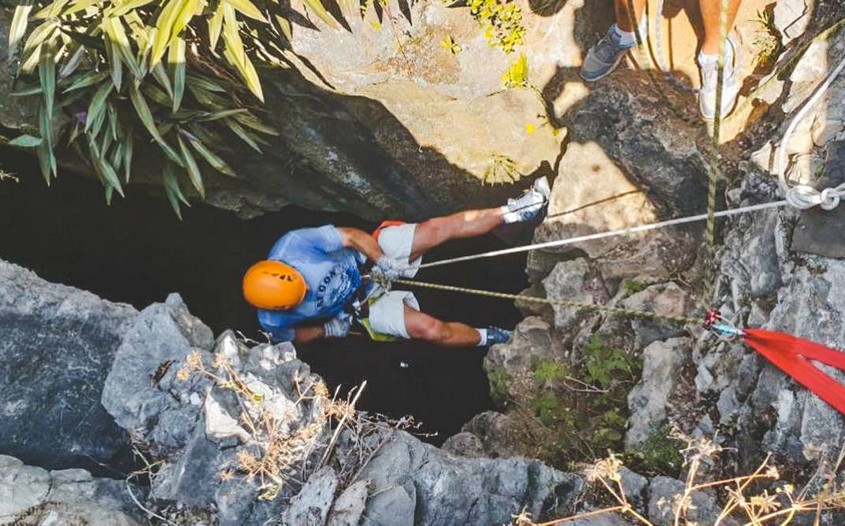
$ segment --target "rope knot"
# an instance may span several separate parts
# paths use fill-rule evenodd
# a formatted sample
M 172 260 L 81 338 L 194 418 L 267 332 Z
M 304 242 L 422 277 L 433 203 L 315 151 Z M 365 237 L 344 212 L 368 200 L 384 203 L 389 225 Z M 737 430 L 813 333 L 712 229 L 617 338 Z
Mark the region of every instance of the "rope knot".
M 840 203 L 841 197 L 837 189 L 833 188 L 827 188 L 822 190 L 820 194 L 820 206 L 825 210 L 832 210 L 836 208 Z

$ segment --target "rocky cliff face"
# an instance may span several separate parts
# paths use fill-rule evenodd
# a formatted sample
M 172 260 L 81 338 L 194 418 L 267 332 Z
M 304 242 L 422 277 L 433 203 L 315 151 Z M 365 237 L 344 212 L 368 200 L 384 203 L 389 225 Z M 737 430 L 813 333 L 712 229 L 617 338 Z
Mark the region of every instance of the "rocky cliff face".
M 27 270 L 2 262 L 0 318 L 11 330 L 3 331 L 4 389 L 0 390 L 0 406 L 7 410 L 0 450 L 30 459 L 31 467 L 10 456 L 0 456 L 0 523 L 33 524 L 45 519 L 74 522 L 88 509 L 87 519 L 113 524 L 134 524 L 145 517 L 144 508 L 181 524 L 210 519 L 220 524 L 266 524 L 268 520 L 283 524 L 502 524 L 525 508 L 535 516 L 572 505 L 584 486 L 581 477 L 557 471 L 537 460 L 468 458 L 448 454 L 398 429 L 356 413 L 350 405 L 330 398 L 325 384 L 298 358 L 292 345 L 245 344 L 228 331 L 215 340 L 209 328 L 190 314 L 177 294 L 140 312 L 71 288 L 45 282 Z M 88 466 L 91 459 L 110 468 L 103 474 L 127 477 L 127 482 L 92 478 L 89 472 L 78 469 L 47 472 L 41 466 Z M 138 461 L 132 466 L 130 444 Z M 139 486 L 148 477 L 149 488 Z

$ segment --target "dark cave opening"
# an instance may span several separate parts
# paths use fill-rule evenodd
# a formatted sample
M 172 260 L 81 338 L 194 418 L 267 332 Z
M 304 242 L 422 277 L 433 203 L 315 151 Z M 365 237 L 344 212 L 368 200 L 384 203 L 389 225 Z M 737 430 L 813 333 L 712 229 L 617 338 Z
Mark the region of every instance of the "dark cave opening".
M 218 333 L 230 328 L 258 341 L 265 341 L 258 328 L 254 310 L 241 297 L 240 282 L 243 271 L 256 260 L 263 258 L 276 238 L 291 229 L 330 223 L 370 230 L 377 225 L 348 214 L 314 212 L 293 206 L 246 221 L 229 212 L 198 203 L 184 209 L 182 222 L 175 216 L 166 200 L 130 186 L 127 200 L 116 196 L 110 207 L 104 201 L 102 188 L 97 181 L 64 173 L 47 188 L 32 157 L 4 151 L 2 168 L 15 173 L 20 181 L 0 181 L 0 258 L 31 269 L 44 279 L 87 290 L 112 301 L 129 303 L 140 309 L 178 291 L 192 312 Z M 327 340 L 298 348 L 299 357 L 326 380 L 332 393 L 339 386 L 341 395 L 365 380 L 369 383 L 359 402 L 359 408 L 397 418 L 409 415 L 422 424 L 418 430 L 422 439 L 438 446 L 473 416 L 493 407 L 482 363 L 485 352 L 482 348 L 444 349 L 413 341 L 378 343 L 358 336 L 339 340 Z M 515 293 L 527 287 L 524 253 L 426 269 L 417 276 L 420 280 Z M 475 326 L 498 325 L 511 328 L 523 317 L 510 301 L 419 289 L 414 291 L 424 311 L 443 319 L 463 321 Z M 493 235 L 442 245 L 425 256 L 428 261 L 504 248 L 507 244 Z M 531 235 L 526 228 L 509 237 Z

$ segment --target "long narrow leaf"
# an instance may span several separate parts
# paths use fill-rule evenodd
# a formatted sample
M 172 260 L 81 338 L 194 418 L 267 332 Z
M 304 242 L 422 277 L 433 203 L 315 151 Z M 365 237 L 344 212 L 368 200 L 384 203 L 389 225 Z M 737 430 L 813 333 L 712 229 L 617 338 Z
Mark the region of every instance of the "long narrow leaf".
M 262 123 L 260 119 L 251 114 L 247 113 L 243 114 L 234 115 L 234 119 L 240 123 L 256 131 L 269 135 L 277 136 L 279 135 L 278 131 L 273 128 Z
M 15 138 L 8 143 L 9 146 L 13 146 L 25 148 L 37 147 L 43 143 L 43 138 L 24 134 Z
M 50 186 L 51 180 L 51 171 L 49 159 L 51 154 L 45 143 L 43 143 L 36 147 L 36 153 L 40 169 L 47 185 Z
M 322 4 L 321 0 L 304 0 L 305 4 L 321 19 L 328 25 L 332 28 L 337 28 L 337 22 Z
M 101 85 L 92 98 L 87 110 L 85 130 L 86 132 L 90 130 L 94 123 L 106 109 L 106 101 L 113 88 L 113 83 L 106 82 Z
M 68 77 L 76 71 L 85 55 L 86 48 L 80 44 L 70 58 L 60 69 L 58 75 L 60 80 Z
M 169 47 L 169 53 L 168 60 L 173 70 L 173 99 L 172 110 L 174 113 L 179 110 L 185 89 L 186 63 L 186 41 L 180 37 L 175 37 Z
M 44 104 L 42 104 L 39 109 L 39 130 L 44 142 L 41 146 L 45 148 L 47 153 L 46 158 L 47 160 L 48 172 L 46 176 L 49 183 L 49 174 L 57 175 L 57 165 L 53 149 L 53 134 L 52 121 L 46 109 Z
M 170 81 L 167 75 L 166 71 L 164 67 L 161 63 L 158 63 L 152 70 L 153 75 L 156 80 L 162 87 L 167 93 L 168 97 L 173 98 L 173 92 Z
M 189 139 L 189 142 L 194 149 L 214 168 L 224 174 L 232 177 L 236 177 L 236 175 L 232 169 L 218 156 L 209 150 L 200 140 L 195 138 L 196 139 Z
M 248 0 L 221 0 L 230 5 L 239 12 L 248 17 L 259 21 L 266 22 L 267 20 L 263 14 L 253 3 Z
M 130 98 L 142 123 L 149 133 L 156 141 L 168 157 L 181 166 L 182 164 L 181 160 L 174 150 L 166 143 L 156 127 L 153 116 L 143 96 L 137 87 L 133 86 L 130 90 Z
M 38 95 L 42 94 L 42 89 L 40 85 L 36 85 L 38 86 L 33 86 L 21 89 L 10 93 L 9 96 L 20 97 Z
M 131 173 L 131 166 L 133 154 L 133 142 L 134 130 L 130 127 L 123 141 L 125 148 L 123 152 L 124 156 L 123 164 L 125 181 L 128 185 Z
M 186 82 L 189 86 L 193 86 L 192 85 L 211 92 L 217 92 L 222 93 L 226 92 L 226 89 L 214 82 L 206 78 L 200 76 L 188 74 L 186 78 Z
M 163 182 L 167 197 L 174 211 L 179 219 L 182 220 L 180 205 L 180 201 L 190 206 L 182 193 L 177 179 L 174 172 L 174 166 L 168 162 L 162 174 Z
M 110 16 L 115 17 L 121 17 L 136 9 L 147 5 L 153 2 L 155 0 L 130 0 L 119 5 L 121 6 L 116 7 L 111 11 Z
M 208 18 L 209 38 L 209 45 L 212 52 L 216 49 L 223 26 L 224 2 L 220 2 L 220 3 L 212 16 Z
M 137 80 L 144 76 L 140 65 L 134 56 L 130 42 L 126 34 L 124 26 L 120 18 L 112 18 L 104 17 L 102 24 L 103 31 L 111 41 L 113 48 L 128 67 Z
M 263 153 L 254 137 L 233 119 L 226 119 L 225 123 L 238 137 L 257 152 L 259 153 Z
M 122 84 L 123 70 L 123 62 L 118 49 L 114 42 L 109 41 L 107 45 L 107 55 L 111 66 L 110 70 L 113 83 L 116 89 L 119 91 Z
M 155 33 L 151 39 L 152 44 L 150 54 L 150 67 L 156 66 L 160 61 L 171 38 L 173 26 L 179 11 L 187 0 L 168 0 L 158 17 L 155 29 Z
M 64 93 L 91 86 L 101 82 L 108 77 L 108 73 L 93 71 L 91 71 L 84 74 L 75 80 L 70 85 L 63 89 Z
M 181 153 L 185 162 L 185 165 L 190 181 L 201 197 L 205 198 L 205 191 L 200 170 L 194 158 L 189 149 L 181 137 L 178 137 L 179 144 Z
M 33 6 L 29 5 L 20 5 L 15 8 L 15 10 L 9 31 L 8 52 L 8 56 L 14 56 L 18 46 L 22 40 L 27 28 L 29 15 L 32 10 Z
M 55 112 L 55 104 L 56 72 L 54 55 L 50 52 L 40 54 L 42 55 L 39 64 L 39 76 L 47 111 L 48 118 L 52 119 Z

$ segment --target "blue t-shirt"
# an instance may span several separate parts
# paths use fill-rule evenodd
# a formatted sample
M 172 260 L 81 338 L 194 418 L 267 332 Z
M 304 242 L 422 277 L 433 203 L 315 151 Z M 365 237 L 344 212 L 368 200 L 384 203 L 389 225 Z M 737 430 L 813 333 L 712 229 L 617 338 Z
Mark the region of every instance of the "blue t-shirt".
M 339 314 L 361 285 L 362 280 L 358 265 L 366 262 L 366 257 L 356 250 L 343 247 L 341 235 L 332 224 L 316 228 L 308 228 L 291 231 L 279 238 L 269 252 L 268 259 L 281 261 L 295 268 L 303 277 L 307 286 L 307 292 L 302 302 L 292 310 L 275 311 L 258 309 L 258 319 L 261 327 L 270 334 L 273 341 L 291 341 L 295 335 L 294 326 L 300 323 L 332 318 Z

